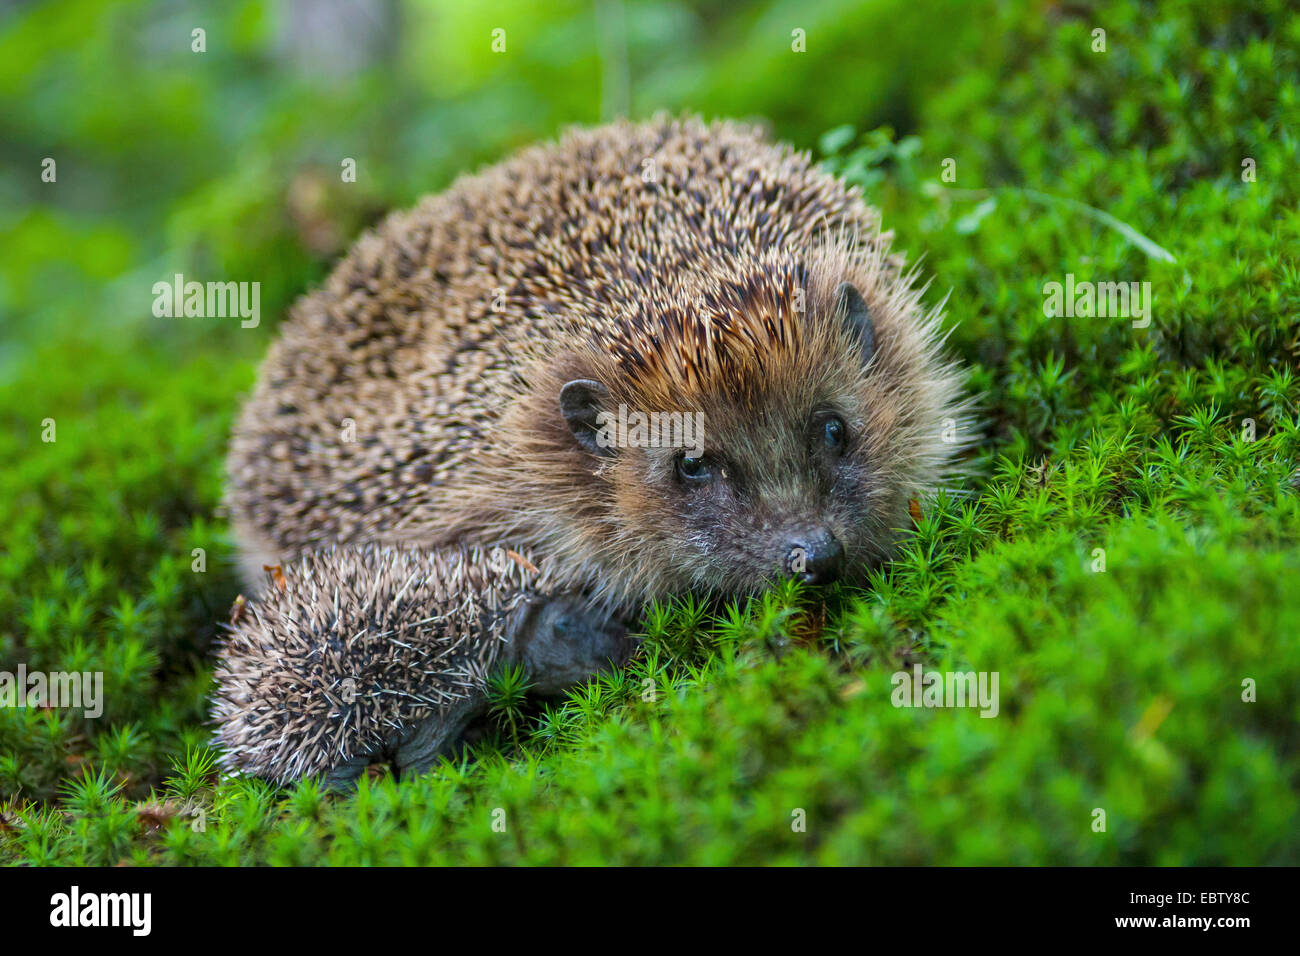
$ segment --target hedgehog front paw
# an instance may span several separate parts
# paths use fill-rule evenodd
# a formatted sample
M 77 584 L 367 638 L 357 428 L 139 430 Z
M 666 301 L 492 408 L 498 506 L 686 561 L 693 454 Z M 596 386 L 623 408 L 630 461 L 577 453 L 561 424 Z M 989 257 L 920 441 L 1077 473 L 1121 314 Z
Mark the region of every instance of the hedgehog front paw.
M 451 753 L 461 739 L 467 726 L 484 709 L 485 701 L 479 693 L 470 698 L 451 705 L 436 715 L 392 731 L 379 751 L 362 754 L 340 761 L 322 775 L 322 784 L 327 789 L 342 792 L 352 791 L 368 768 L 377 764 L 388 764 L 399 780 L 411 775 L 425 772 L 433 768 L 440 758 Z

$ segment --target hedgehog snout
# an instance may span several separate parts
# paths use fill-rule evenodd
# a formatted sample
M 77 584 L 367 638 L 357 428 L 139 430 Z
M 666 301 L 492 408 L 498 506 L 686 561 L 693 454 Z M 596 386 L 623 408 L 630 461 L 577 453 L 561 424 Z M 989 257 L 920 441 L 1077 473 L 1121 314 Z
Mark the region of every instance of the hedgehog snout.
M 593 662 L 609 661 L 615 666 L 621 666 L 631 654 L 625 630 L 618 622 L 598 620 L 589 613 L 562 613 L 555 621 L 553 626 L 557 639 L 573 648 L 577 656 L 582 656 Z
M 806 583 L 820 585 L 832 582 L 840 576 L 844 561 L 844 548 L 832 532 L 825 528 L 799 529 L 791 535 L 785 548 L 784 569 Z

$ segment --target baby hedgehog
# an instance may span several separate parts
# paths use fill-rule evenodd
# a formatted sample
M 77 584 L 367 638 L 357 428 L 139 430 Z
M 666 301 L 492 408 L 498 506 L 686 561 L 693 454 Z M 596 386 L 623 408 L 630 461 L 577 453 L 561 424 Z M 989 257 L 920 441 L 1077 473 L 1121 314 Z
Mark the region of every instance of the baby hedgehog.
M 610 611 L 685 592 L 751 594 L 779 575 L 796 574 L 811 582 L 853 579 L 893 554 L 912 499 L 936 488 L 969 438 L 960 370 L 941 356 L 938 310 L 924 310 L 914 270 L 906 270 L 859 193 L 819 168 L 807 156 L 736 123 L 662 118 L 571 132 L 557 143 L 530 148 L 389 219 L 357 243 L 321 289 L 297 302 L 236 426 L 229 461 L 229 508 L 246 567 L 252 571 L 341 543 L 380 542 L 418 548 L 512 542 L 547 562 L 556 587 Z M 330 554 L 327 550 L 312 567 L 327 581 Z
M 218 657 L 213 713 L 225 768 L 287 783 L 303 776 L 321 776 L 330 787 L 347 788 L 372 762 L 389 761 L 399 773 L 424 771 L 455 745 L 466 725 L 486 707 L 486 677 L 496 667 L 523 663 L 536 691 L 555 694 L 606 667 L 623 664 L 630 646 L 623 629 L 573 598 L 546 593 L 542 577 L 528 558 L 499 548 L 490 553 L 456 547 L 424 552 L 363 544 L 306 553 L 295 565 L 271 577 L 277 583 L 238 614 Z

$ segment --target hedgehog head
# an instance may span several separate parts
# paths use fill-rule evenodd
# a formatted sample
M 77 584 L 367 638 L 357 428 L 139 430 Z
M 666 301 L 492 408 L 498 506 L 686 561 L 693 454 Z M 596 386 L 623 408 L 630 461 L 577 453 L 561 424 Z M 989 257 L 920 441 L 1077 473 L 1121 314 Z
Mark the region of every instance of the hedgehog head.
M 666 301 L 638 299 L 635 313 L 622 321 L 620 336 L 556 360 L 537 380 L 528 414 L 550 422 L 536 434 L 528 460 L 556 462 L 559 467 L 543 469 L 554 486 L 541 490 L 549 518 L 547 548 L 579 565 L 589 585 L 616 597 L 658 596 L 702 589 L 729 595 L 751 593 L 786 573 L 813 583 L 856 578 L 891 554 L 908 519 L 908 501 L 931 489 L 967 439 L 960 373 L 940 357 L 937 310 L 925 315 L 911 276 L 899 276 L 878 244 L 859 251 L 841 243 L 805 257 L 766 251 L 746 258 L 751 271 L 720 277 L 716 274 Z
M 634 646 L 622 624 L 594 612 L 580 597 L 561 594 L 535 598 L 517 612 L 520 618 L 511 622 L 510 635 L 514 658 L 526 665 L 533 691 L 545 695 L 558 694 L 600 672 L 621 666 L 629 659 Z

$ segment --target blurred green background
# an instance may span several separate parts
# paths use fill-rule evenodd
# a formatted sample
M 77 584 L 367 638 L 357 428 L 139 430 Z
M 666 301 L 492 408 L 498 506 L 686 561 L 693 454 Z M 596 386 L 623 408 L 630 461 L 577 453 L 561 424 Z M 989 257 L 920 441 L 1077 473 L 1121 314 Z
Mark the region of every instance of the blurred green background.
M 171 272 L 262 282 L 262 311 L 274 316 L 326 268 L 362 226 L 516 147 L 575 124 L 665 109 L 761 119 L 804 147 L 833 125 L 914 125 L 917 102 L 951 73 L 954 48 L 936 44 L 927 23 L 981 15 L 971 4 L 597 2 L 240 2 L 228 3 L 67 2 L 21 5 L 8 11 L 0 38 L 0 100 L 4 107 L 0 234 L 5 242 L 0 307 L 7 316 L 39 315 L 41 324 L 75 312 L 80 323 L 129 320 L 146 313 L 152 281 Z M 39 173 L 45 156 L 57 160 L 58 184 L 42 183 Z M 806 31 L 812 53 L 792 54 L 794 28 Z M 340 182 L 340 161 L 356 159 L 357 183 Z M 192 30 L 204 29 L 206 52 L 193 52 Z M 495 29 L 504 30 L 505 52 L 492 51 Z M 880 55 L 862 55 L 864 37 Z
M 103 670 L 104 718 L 42 708 L 0 707 L 0 860 L 11 863 L 591 862 L 788 863 L 1294 863 L 1300 860 L 1300 473 L 1300 211 L 1300 20 L 1289 2 L 951 2 L 944 0 L 578 3 L 127 2 L 73 0 L 0 6 L 0 669 Z M 756 119 L 862 188 L 932 283 L 985 414 L 971 479 L 927 507 L 907 550 L 864 591 L 838 594 L 826 618 L 787 590 L 713 620 L 691 605 L 648 611 L 645 657 L 623 674 L 498 722 L 462 766 L 404 784 L 375 780 L 350 800 L 327 799 L 309 783 L 282 793 L 253 781 L 218 781 L 206 745 L 211 643 L 238 589 L 220 503 L 228 428 L 283 312 L 379 216 L 564 126 L 661 110 Z M 888 673 L 914 662 L 1001 672 L 1001 716 L 891 708 Z M 1153 283 L 1153 325 L 1044 316 L 1042 285 L 1066 276 Z M 179 272 L 192 281 L 259 281 L 262 321 L 154 318 L 152 285 Z M 485 823 L 490 808 L 505 806 L 527 840 L 500 840 Z M 639 696 L 647 677 L 666 690 L 654 705 Z M 790 830 L 791 807 L 807 811 L 808 831 Z M 1089 571 L 1096 547 L 1108 551 L 1107 573 Z M 1240 699 L 1245 677 L 1259 684 L 1255 703 Z M 356 160 L 356 183 L 341 181 L 343 159 Z M 1110 814 L 1107 832 L 1092 829 L 1096 807 Z

